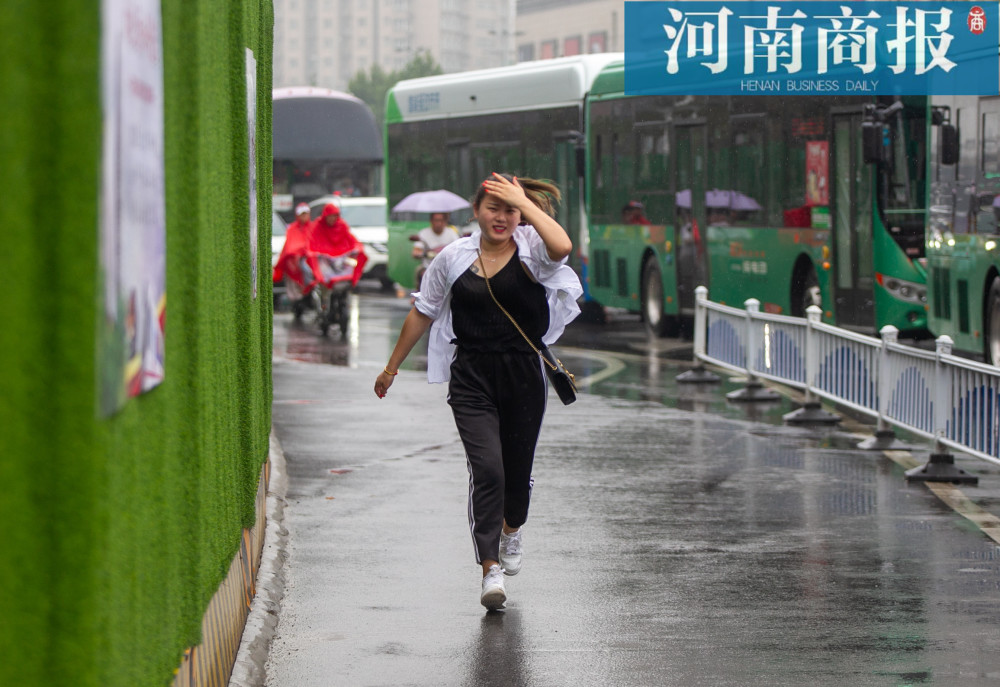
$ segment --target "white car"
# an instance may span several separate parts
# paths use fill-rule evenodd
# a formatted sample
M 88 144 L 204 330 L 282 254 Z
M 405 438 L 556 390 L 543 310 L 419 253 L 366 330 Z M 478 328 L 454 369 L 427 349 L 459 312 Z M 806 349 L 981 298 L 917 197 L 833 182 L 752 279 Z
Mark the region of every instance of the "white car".
M 272 259 L 271 264 L 273 269 L 283 248 L 286 236 L 287 226 L 284 220 L 280 216 L 277 211 L 272 210 Z M 276 309 L 286 289 L 284 282 L 273 284 L 273 298 Z
M 363 245 L 368 259 L 365 265 L 363 277 L 379 279 L 385 288 L 391 288 L 394 284 L 387 276 L 388 251 L 387 200 L 383 197 L 323 196 L 310 202 L 311 215 L 314 220 L 321 216 L 324 206 L 333 201 L 341 207 L 341 216 L 349 226 L 351 231 Z
M 285 241 L 287 226 L 285 222 L 276 211 L 272 210 L 272 259 L 271 264 L 273 268 L 276 264 L 283 247 Z

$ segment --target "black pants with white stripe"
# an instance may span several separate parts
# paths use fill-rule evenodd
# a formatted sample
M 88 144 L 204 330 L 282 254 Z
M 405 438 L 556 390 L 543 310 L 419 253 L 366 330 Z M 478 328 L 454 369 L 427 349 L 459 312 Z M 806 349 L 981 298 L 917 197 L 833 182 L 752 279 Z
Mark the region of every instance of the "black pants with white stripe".
M 487 560 L 499 560 L 499 541 L 503 520 L 512 528 L 520 527 L 526 520 L 533 481 L 531 475 L 534 454 L 545 409 L 547 387 L 538 354 L 517 352 L 481 353 L 460 348 L 452 365 L 448 399 L 466 452 L 470 478 L 469 517 L 477 564 Z

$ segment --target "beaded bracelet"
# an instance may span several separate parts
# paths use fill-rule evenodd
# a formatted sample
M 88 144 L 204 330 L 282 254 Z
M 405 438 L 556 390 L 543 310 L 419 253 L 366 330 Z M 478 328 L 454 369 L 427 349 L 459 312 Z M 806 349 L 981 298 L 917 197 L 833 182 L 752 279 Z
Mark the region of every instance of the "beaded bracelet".
M 386 365 L 384 368 L 384 372 L 390 376 L 394 376 L 398 375 L 398 370 L 395 372 L 390 372 L 387 367 Z

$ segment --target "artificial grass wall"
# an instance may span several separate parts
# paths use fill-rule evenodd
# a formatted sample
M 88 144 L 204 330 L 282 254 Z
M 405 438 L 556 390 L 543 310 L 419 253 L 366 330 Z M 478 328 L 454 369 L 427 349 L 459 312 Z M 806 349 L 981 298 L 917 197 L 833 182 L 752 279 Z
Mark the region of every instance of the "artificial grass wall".
M 272 6 L 270 0 L 162 0 L 164 72 L 167 242 L 165 379 L 159 387 L 130 401 L 114 416 L 102 419 L 97 409 L 98 210 L 101 141 L 100 78 L 100 2 L 15 0 L 0 4 L 0 269 L 5 285 L 0 300 L 0 521 L 3 533 L 0 590 L 0 685 L 169 685 L 185 648 L 198 643 L 202 615 L 238 548 L 241 528 L 251 526 L 259 470 L 267 455 L 270 420 L 270 177 Z M 244 63 L 247 46 L 257 59 L 258 298 L 251 300 L 247 144 Z

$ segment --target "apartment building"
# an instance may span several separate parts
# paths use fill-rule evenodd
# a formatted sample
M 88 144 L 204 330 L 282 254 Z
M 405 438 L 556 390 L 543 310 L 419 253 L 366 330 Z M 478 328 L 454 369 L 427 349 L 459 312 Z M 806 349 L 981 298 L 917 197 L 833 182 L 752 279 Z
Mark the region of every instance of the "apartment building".
M 624 2 L 620 0 L 518 0 L 516 8 L 516 28 L 517 62 L 581 54 L 624 51 Z
M 447 73 L 511 64 L 516 60 L 515 0 L 274 0 L 274 87 L 309 85 L 345 90 L 350 79 L 359 71 L 368 71 L 376 63 L 388 72 L 403 67 L 420 51 L 428 51 Z

